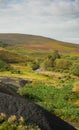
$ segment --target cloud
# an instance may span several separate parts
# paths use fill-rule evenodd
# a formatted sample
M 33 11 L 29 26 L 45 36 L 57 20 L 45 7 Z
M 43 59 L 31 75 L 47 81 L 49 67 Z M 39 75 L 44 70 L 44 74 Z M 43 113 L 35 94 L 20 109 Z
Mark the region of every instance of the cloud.
M 0 0 L 0 24 L 1 32 L 13 32 L 24 33 L 28 33 L 42 35 L 54 38 L 61 40 L 72 41 L 70 42 L 75 42 L 79 43 L 79 37 L 78 39 L 79 29 L 79 0 L 39 0 L 41 1 L 37 0 Z

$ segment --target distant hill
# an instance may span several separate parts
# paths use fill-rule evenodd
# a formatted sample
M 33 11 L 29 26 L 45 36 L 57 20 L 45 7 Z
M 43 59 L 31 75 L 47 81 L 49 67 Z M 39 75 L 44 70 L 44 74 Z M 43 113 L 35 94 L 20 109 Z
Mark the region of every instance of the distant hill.
M 20 52 L 22 53 L 28 50 L 35 51 L 44 52 L 48 52 L 48 51 L 52 52 L 53 50 L 57 50 L 62 53 L 77 53 L 75 54 L 79 53 L 79 44 L 75 44 L 64 42 L 58 41 L 54 39 L 44 37 L 40 36 L 31 35 L 21 34 L 0 34 L 0 47 L 6 48 L 10 50 L 15 50 L 15 51 L 20 53 Z M 26 54 L 25 52 L 24 54 Z

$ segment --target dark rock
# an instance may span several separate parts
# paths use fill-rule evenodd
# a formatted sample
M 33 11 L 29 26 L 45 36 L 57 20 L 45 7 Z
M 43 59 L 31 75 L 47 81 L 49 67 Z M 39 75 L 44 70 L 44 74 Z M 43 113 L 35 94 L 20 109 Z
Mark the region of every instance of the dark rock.
M 0 83 L 0 92 L 5 93 L 9 95 L 19 96 L 16 92 L 16 91 L 11 85 L 9 88 L 9 84 L 7 87 L 4 83 Z
M 27 84 L 31 83 L 31 81 L 25 79 L 13 77 L 0 77 L 0 83 L 6 85 L 4 86 L 10 87 L 11 85 L 11 89 L 13 87 L 20 88 Z
M 21 97 L 16 96 L 7 94 L 3 92 L 1 92 L 0 93 L 0 112 L 2 112 L 6 114 L 8 118 L 11 115 L 17 115 L 17 117 L 22 116 L 23 116 L 26 122 L 29 123 L 33 124 L 33 123 L 37 125 L 43 130 L 76 130 L 75 128 L 70 125 L 54 115 L 55 114 L 52 114 L 46 110 L 39 106 L 29 101 L 28 100 Z M 2 91 L 2 89 L 0 90 Z

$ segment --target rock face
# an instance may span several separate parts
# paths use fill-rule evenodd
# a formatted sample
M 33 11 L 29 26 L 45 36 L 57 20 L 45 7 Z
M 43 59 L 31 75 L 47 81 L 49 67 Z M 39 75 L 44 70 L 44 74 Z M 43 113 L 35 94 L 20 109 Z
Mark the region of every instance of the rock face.
M 6 114 L 7 116 L 7 117 L 11 115 L 16 115 L 17 117 L 22 116 L 23 116 L 26 122 L 29 123 L 33 124 L 33 123 L 37 125 L 43 130 L 76 130 L 75 128 L 70 125 L 54 115 L 55 114 L 52 114 L 46 110 L 39 106 L 33 103 L 28 100 L 25 99 L 20 96 L 16 96 L 18 95 L 14 92 L 13 94 L 9 89 L 9 92 L 7 87 L 4 92 L 4 88 L 2 86 L 0 89 L 0 113 L 2 112 Z
M 0 77 L 0 92 L 3 92 L 10 95 L 19 96 L 16 92 L 17 90 L 18 89 L 22 87 L 26 84 L 28 84 L 32 82 L 21 78 L 11 77 Z
M 26 84 L 30 83 L 32 81 L 25 80 L 21 78 L 12 77 L 14 78 L 10 77 L 0 77 L 0 84 L 4 84 L 4 86 L 8 87 L 12 87 L 10 88 L 14 87 L 18 88 L 22 87 Z

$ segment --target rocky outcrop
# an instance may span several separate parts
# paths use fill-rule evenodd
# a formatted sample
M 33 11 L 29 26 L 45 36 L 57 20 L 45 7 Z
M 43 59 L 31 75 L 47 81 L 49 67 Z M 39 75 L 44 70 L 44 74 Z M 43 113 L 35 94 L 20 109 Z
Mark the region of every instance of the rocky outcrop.
M 21 97 L 22 96 L 17 96 L 16 94 L 11 92 L 10 90 L 8 94 L 8 88 L 4 90 L 2 86 L 0 89 L 0 113 L 2 112 L 6 114 L 8 118 L 10 115 L 14 115 L 18 116 L 16 117 L 23 116 L 26 122 L 29 123 L 38 125 L 42 130 L 76 130 L 75 128 L 70 125 L 54 115 L 55 114 L 52 114 L 46 110 L 39 106 L 33 103 L 28 100 Z
M 28 84 L 32 82 L 30 81 L 25 79 L 13 77 L 0 77 L 0 84 L 4 84 L 5 87 L 9 87 L 13 88 L 11 87 L 16 88 L 20 88 L 24 86 L 26 84 Z

